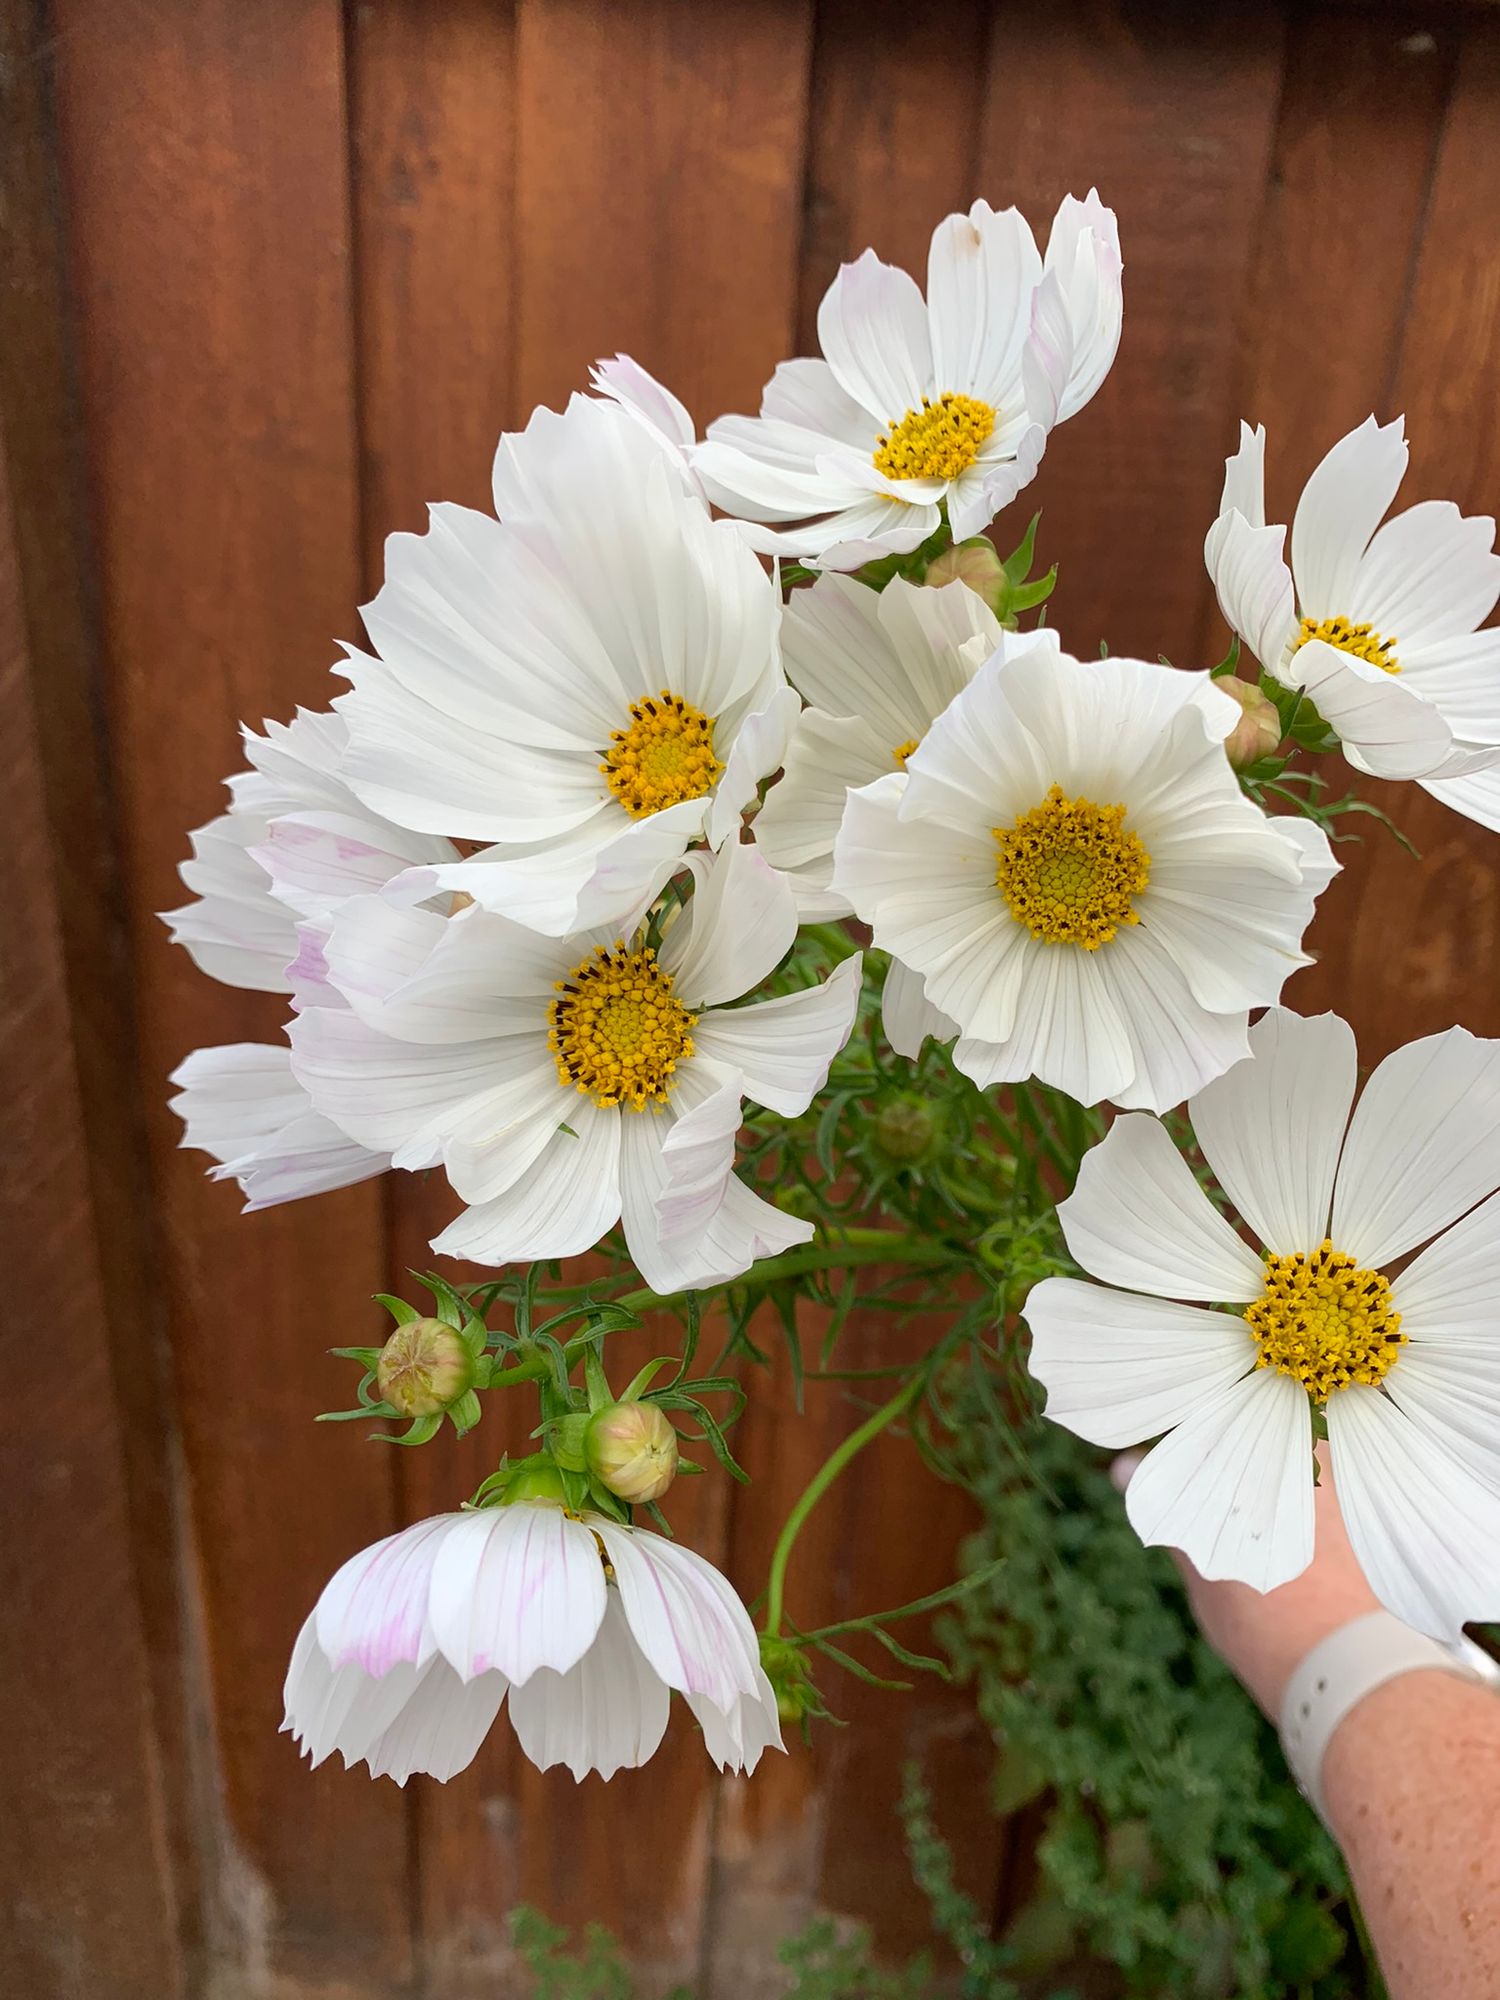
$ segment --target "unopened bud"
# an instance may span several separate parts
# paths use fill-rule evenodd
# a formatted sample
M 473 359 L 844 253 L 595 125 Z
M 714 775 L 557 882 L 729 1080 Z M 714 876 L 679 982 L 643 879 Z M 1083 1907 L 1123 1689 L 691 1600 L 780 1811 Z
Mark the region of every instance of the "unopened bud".
M 808 1656 L 803 1649 L 780 1637 L 762 1634 L 759 1641 L 761 1664 L 774 1693 L 780 1720 L 787 1724 L 797 1723 L 809 1716 L 821 1716 L 827 1713 L 820 1693 L 811 1677 Z
M 586 1435 L 586 1455 L 590 1471 L 613 1494 L 632 1505 L 642 1505 L 660 1499 L 676 1477 L 680 1442 L 669 1420 L 656 1404 L 641 1402 L 609 1404 L 592 1416 Z
M 939 1125 L 931 1107 L 919 1097 L 901 1097 L 887 1102 L 876 1115 L 874 1133 L 877 1145 L 892 1160 L 909 1163 L 919 1160 L 928 1153 L 938 1135 Z
M 994 609 L 1004 593 L 1008 582 L 1002 561 L 992 543 L 983 536 L 956 544 L 944 551 L 928 565 L 924 581 L 934 588 L 957 580 L 964 583 Z
M 403 1416 L 417 1418 L 441 1414 L 468 1392 L 474 1382 L 474 1358 L 465 1340 L 454 1327 L 436 1318 L 421 1318 L 400 1325 L 383 1345 L 376 1371 L 381 1398 Z
M 1225 751 L 1231 765 L 1237 770 L 1247 768 L 1275 751 L 1283 737 L 1280 716 L 1274 703 L 1255 685 L 1232 676 L 1216 678 L 1213 685 L 1236 702 L 1243 712 L 1225 740 Z

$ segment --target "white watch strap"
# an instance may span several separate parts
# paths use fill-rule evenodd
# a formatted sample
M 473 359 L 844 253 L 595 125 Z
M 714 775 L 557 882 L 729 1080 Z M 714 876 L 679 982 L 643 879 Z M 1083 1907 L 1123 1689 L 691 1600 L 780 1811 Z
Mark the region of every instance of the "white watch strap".
M 1315 1645 L 1294 1670 L 1284 1696 L 1280 1716 L 1280 1734 L 1289 1765 L 1300 1789 L 1326 1822 L 1321 1787 L 1321 1769 L 1326 1749 L 1337 1727 L 1360 1700 L 1385 1683 L 1410 1671 L 1434 1669 L 1476 1680 L 1493 1678 L 1494 1668 L 1488 1657 L 1464 1640 L 1460 1653 L 1410 1628 L 1387 1611 L 1378 1610 L 1346 1623 Z

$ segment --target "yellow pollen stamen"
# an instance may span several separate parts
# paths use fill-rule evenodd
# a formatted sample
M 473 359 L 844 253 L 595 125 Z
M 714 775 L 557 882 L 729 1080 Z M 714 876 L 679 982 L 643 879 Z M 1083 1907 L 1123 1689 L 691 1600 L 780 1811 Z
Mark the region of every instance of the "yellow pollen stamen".
M 1315 1253 L 1286 1256 L 1266 1252 L 1264 1293 L 1245 1310 L 1245 1319 L 1258 1346 L 1257 1367 L 1272 1368 L 1302 1383 L 1317 1403 L 1354 1381 L 1374 1387 L 1385 1377 L 1406 1341 L 1399 1314 L 1391 1308 L 1390 1284 L 1381 1274 L 1362 1268 L 1326 1239 Z
M 1148 885 L 1150 858 L 1138 835 L 1124 829 L 1125 805 L 1100 806 L 1085 798 L 1070 801 L 1055 784 L 1043 803 L 1019 815 L 1010 829 L 992 829 L 1000 851 L 995 879 L 1015 918 L 1044 943 L 1071 943 L 1091 952 L 1114 937 L 1119 926 L 1140 921 L 1132 902 Z
M 690 1032 L 697 1019 L 673 994 L 671 976 L 660 969 L 652 948 L 629 950 L 621 940 L 611 949 L 600 947 L 557 985 L 559 997 L 549 1005 L 549 1041 L 561 1080 L 604 1106 L 622 1105 L 629 1110 L 656 1109 L 668 1099 L 676 1066 L 695 1052 Z
M 1394 655 L 1396 643 L 1393 637 L 1383 637 L 1367 622 L 1355 623 L 1341 617 L 1318 620 L 1303 616 L 1291 650 L 1295 652 L 1310 641 L 1319 640 L 1345 653 L 1373 664 L 1391 674 L 1398 674 L 1402 669 Z
M 900 770 L 905 770 L 909 756 L 919 747 L 920 739 L 913 737 L 905 741 L 894 749 L 892 753 L 894 763 Z
M 724 767 L 714 753 L 714 720 L 667 690 L 631 705 L 631 726 L 614 734 L 600 767 L 611 791 L 633 818 L 647 816 L 684 801 L 706 796 Z
M 997 413 L 991 405 L 965 395 L 949 392 L 932 399 L 924 397 L 920 409 L 909 410 L 878 439 L 873 461 L 875 468 L 891 479 L 955 479 L 972 464 L 995 429 Z

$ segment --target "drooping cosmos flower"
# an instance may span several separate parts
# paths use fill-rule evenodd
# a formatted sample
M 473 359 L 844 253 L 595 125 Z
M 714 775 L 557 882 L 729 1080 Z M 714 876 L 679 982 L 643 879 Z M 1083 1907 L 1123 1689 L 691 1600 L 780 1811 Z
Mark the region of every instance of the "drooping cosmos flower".
M 193 857 L 180 871 L 195 900 L 163 918 L 202 970 L 229 985 L 291 994 L 293 1004 L 343 1005 L 325 982 L 321 943 L 335 911 L 353 894 L 367 894 L 417 864 L 457 860 L 456 850 L 445 840 L 397 827 L 361 807 L 338 774 L 347 731 L 337 715 L 300 711 L 290 725 L 266 722 L 264 735 L 243 731 L 250 769 L 229 778 L 230 810 L 192 835 Z M 386 1170 L 389 1158 L 358 1145 L 317 1113 L 291 1072 L 289 1051 L 282 1045 L 241 1043 L 196 1050 L 174 1071 L 172 1107 L 185 1122 L 183 1145 L 207 1151 L 218 1163 L 213 1177 L 237 1179 L 252 1210 L 363 1181 Z
M 445 1781 L 469 1765 L 505 1701 L 524 1754 L 542 1770 L 563 1763 L 578 1781 L 594 1770 L 604 1778 L 648 1761 L 666 1733 L 671 1689 L 682 1693 L 702 1728 L 706 1749 L 720 1768 L 753 1770 L 765 1748 L 782 1746 L 774 1694 L 760 1665 L 755 1630 L 732 1587 L 706 1560 L 665 1537 L 596 1515 L 574 1518 L 555 1503 L 522 1499 L 511 1504 L 431 1517 L 362 1551 L 335 1573 L 298 1637 L 285 1684 L 285 1727 L 316 1765 L 335 1752 L 401 1784 L 417 1771 Z
M 834 885 L 872 928 L 874 940 L 923 981 L 927 1001 L 957 1024 L 956 1066 L 981 1086 L 1036 1077 L 1083 1102 L 1166 1109 L 1245 1054 L 1249 1009 L 1274 1003 L 1288 974 L 1307 961 L 1300 944 L 1318 894 L 1337 869 L 1325 834 L 1303 818 L 1270 818 L 1242 794 L 1222 748 L 1241 711 L 1203 676 L 1122 657 L 1090 663 L 1040 648 L 986 664 L 932 726 L 905 766 L 850 794 L 835 848 Z
M 880 593 L 832 571 L 792 595 L 783 620 L 783 649 L 788 675 L 808 703 L 795 728 L 783 770 L 754 824 L 757 846 L 791 881 L 804 919 L 821 920 L 851 915 L 850 901 L 832 889 L 833 850 L 849 792 L 901 768 L 951 701 L 998 650 L 1011 658 L 1035 645 L 1056 653 L 1056 633 L 1007 634 L 976 592 L 960 581 L 929 589 L 896 577 Z M 951 1039 L 955 1025 L 925 1003 L 921 981 L 895 961 L 884 985 L 886 1035 L 898 1052 L 915 1058 L 927 1033 Z
M 394 535 L 387 544 L 387 580 L 363 617 L 379 658 L 352 653 L 346 669 L 354 688 L 335 704 L 350 729 L 343 775 L 367 806 L 408 828 L 491 844 L 464 861 L 415 871 L 406 887 L 413 902 L 450 889 L 555 937 L 622 920 L 659 886 L 692 842 L 718 847 L 735 831 L 761 780 L 779 766 L 798 704 L 779 667 L 777 589 L 730 524 L 712 521 L 647 426 L 611 402 L 575 396 L 563 417 L 542 409 L 522 434 L 502 439 L 493 481 L 499 520 L 461 507 L 435 506 L 426 535 Z
M 1044 260 L 1023 217 L 1013 208 L 997 213 L 983 200 L 941 222 L 931 240 L 926 301 L 914 279 L 868 252 L 841 269 L 818 309 L 818 332 L 823 358 L 783 362 L 765 389 L 759 417 L 724 417 L 711 424 L 694 462 L 711 500 L 749 524 L 805 523 L 745 529 L 753 546 L 848 570 L 876 557 L 911 551 L 936 530 L 944 504 L 955 540 L 979 533 L 1034 476 L 1050 429 L 1082 408 L 1099 388 L 1118 347 L 1121 318 L 1121 266 L 1116 219 L 1092 190 L 1084 202 L 1066 196 L 1054 220 Z
M 1490 518 L 1465 519 L 1451 502 L 1422 501 L 1383 523 L 1409 462 L 1402 420 L 1378 427 L 1373 416 L 1334 446 L 1307 481 L 1293 517 L 1289 566 L 1283 556 L 1286 528 L 1265 523 L 1263 428 L 1242 427 L 1239 451 L 1227 461 L 1220 515 L 1206 537 L 1205 556 L 1225 617 L 1264 668 L 1287 686 L 1303 688 L 1341 740 L 1348 762 L 1379 777 L 1416 780 L 1441 801 L 1483 824 L 1500 829 L 1500 629 L 1479 630 L 1500 597 L 1500 559 L 1494 554 L 1495 524 Z
M 1450 1639 L 1465 1620 L 1500 1615 L 1500 1047 L 1457 1028 L 1407 1045 L 1376 1067 L 1355 1108 L 1356 1043 L 1343 1020 L 1272 1011 L 1251 1032 L 1252 1054 L 1189 1103 L 1195 1138 L 1221 1189 L 1264 1250 L 1252 1250 L 1208 1198 L 1160 1124 L 1144 1116 L 1124 1117 L 1085 1159 L 1075 1193 L 1058 1209 L 1072 1255 L 1102 1285 L 1051 1277 L 1029 1296 L 1033 1372 L 1048 1390 L 1047 1415 L 1092 1442 L 1123 1445 L 1161 1436 L 1130 1482 L 1126 1507 L 1143 1540 L 1182 1548 L 1206 1577 L 1234 1577 L 1265 1591 L 1299 1574 L 1313 1556 L 1313 1407 L 1324 1410 L 1338 1501 L 1355 1552 L 1377 1596 L 1407 1624 Z
M 813 1226 L 768 1204 L 732 1172 L 743 1098 L 790 1117 L 805 1111 L 850 1032 L 859 995 L 860 961 L 851 957 L 821 986 L 740 1007 L 727 1006 L 767 976 L 791 945 L 798 921 L 790 888 L 749 843 L 735 842 L 715 857 L 689 856 L 694 893 L 657 948 L 636 932 L 597 929 L 554 940 L 474 906 L 448 918 L 370 897 L 348 904 L 335 921 L 326 951 L 330 977 L 347 1009 L 304 1008 L 291 1030 L 295 1073 L 318 1108 L 352 1139 L 412 1170 L 440 1164 L 468 1208 L 433 1244 L 439 1251 L 488 1263 L 541 1261 L 587 1250 L 621 1218 L 631 1257 L 647 1282 L 662 1293 L 728 1281 L 759 1258 L 810 1238 Z

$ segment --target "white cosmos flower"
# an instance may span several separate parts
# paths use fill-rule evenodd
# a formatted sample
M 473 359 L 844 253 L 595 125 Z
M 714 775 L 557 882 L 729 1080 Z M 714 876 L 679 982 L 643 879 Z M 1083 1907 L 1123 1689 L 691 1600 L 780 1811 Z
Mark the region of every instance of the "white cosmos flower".
M 986 661 L 1001 651 L 1008 659 L 1034 646 L 1057 652 L 1054 631 L 1008 635 L 978 594 L 959 581 L 933 589 L 896 577 L 880 592 L 831 571 L 810 587 L 793 591 L 783 619 L 783 653 L 789 677 L 808 703 L 793 732 L 783 771 L 753 824 L 757 846 L 791 881 L 802 917 L 815 921 L 851 915 L 850 901 L 832 888 L 833 851 L 849 792 L 903 767 L 932 724 Z M 929 1032 L 944 1040 L 957 1032 L 953 1023 L 925 1002 L 920 979 L 893 962 L 883 993 L 884 1025 L 893 1048 L 914 1059 Z
M 860 961 L 851 957 L 822 986 L 741 1007 L 727 1006 L 766 977 L 791 945 L 798 921 L 790 888 L 749 843 L 735 842 L 716 857 L 689 856 L 695 892 L 655 953 L 630 932 L 599 928 L 553 940 L 474 906 L 449 919 L 373 897 L 350 903 L 335 921 L 327 949 L 330 975 L 349 1009 L 305 1008 L 291 1030 L 295 1073 L 318 1108 L 352 1139 L 412 1170 L 440 1164 L 468 1208 L 434 1243 L 436 1250 L 488 1263 L 543 1261 L 584 1251 L 622 1219 L 629 1252 L 647 1282 L 662 1293 L 729 1281 L 761 1257 L 809 1239 L 813 1227 L 766 1203 L 732 1173 L 743 1098 L 790 1117 L 807 1109 L 851 1029 L 859 993 Z
M 957 1023 L 956 1066 L 981 1086 L 1036 1077 L 1079 1100 L 1161 1109 L 1174 1104 L 1244 1055 L 1249 1009 L 1274 1002 L 1288 974 L 1308 961 L 1300 946 L 1317 894 L 1337 870 L 1325 834 L 1301 818 L 1269 818 L 1242 794 L 1221 745 L 1241 711 L 1204 676 L 1122 657 L 1087 663 L 1039 648 L 986 665 L 934 723 L 905 768 L 850 794 L 835 848 L 834 882 L 883 946 L 924 982 L 927 1000 Z
M 712 424 L 694 462 L 711 500 L 748 523 L 806 523 L 795 528 L 745 528 L 753 546 L 849 570 L 874 557 L 913 550 L 937 528 L 944 503 L 955 540 L 980 532 L 1034 476 L 1050 429 L 1082 408 L 1099 388 L 1119 346 L 1121 267 L 1116 219 L 1092 190 L 1084 202 L 1066 196 L 1055 217 L 1044 260 L 1018 210 L 994 211 L 984 200 L 942 221 L 931 238 L 926 300 L 912 277 L 868 252 L 841 269 L 818 309 L 818 335 L 824 358 L 783 362 L 766 387 L 759 417 L 725 416 Z
M 444 1781 L 469 1765 L 505 1701 L 523 1752 L 543 1770 L 563 1763 L 576 1779 L 640 1766 L 655 1753 L 666 1731 L 671 1689 L 685 1696 L 719 1768 L 753 1770 L 766 1747 L 782 1748 L 774 1694 L 760 1665 L 755 1630 L 732 1587 L 706 1560 L 664 1537 L 596 1515 L 572 1518 L 558 1504 L 522 1499 L 511 1504 L 429 1518 L 362 1551 L 335 1573 L 297 1639 L 285 1685 L 285 1727 L 316 1766 L 335 1751 L 403 1784 L 417 1771 Z
M 1409 456 L 1401 418 L 1379 427 L 1372 416 L 1333 447 L 1311 475 L 1293 513 L 1289 566 L 1283 555 L 1286 528 L 1265 523 L 1264 429 L 1241 426 L 1240 450 L 1227 461 L 1220 515 L 1206 537 L 1205 556 L 1225 617 L 1264 668 L 1289 687 L 1303 687 L 1339 737 L 1350 764 L 1385 778 L 1418 780 L 1431 794 L 1483 824 L 1500 828 L 1500 629 L 1478 630 L 1500 596 L 1500 559 L 1493 554 L 1494 520 L 1464 517 L 1450 502 L 1422 501 L 1381 524 L 1405 473 Z
M 199 968 L 223 983 L 263 991 L 292 992 L 291 963 L 299 954 L 298 923 L 325 919 L 349 894 L 368 893 L 415 865 L 457 860 L 457 851 L 446 840 L 404 829 L 364 809 L 339 774 L 348 732 L 338 715 L 300 710 L 291 724 L 265 722 L 263 737 L 247 727 L 241 732 L 250 768 L 229 778 L 230 810 L 190 835 L 194 855 L 179 871 L 196 900 L 162 916 L 176 942 L 183 944 Z
M 1127 1510 L 1143 1540 L 1182 1548 L 1202 1573 L 1270 1589 L 1299 1574 L 1314 1554 L 1311 1400 L 1324 1407 L 1338 1502 L 1356 1555 L 1378 1597 L 1408 1625 L 1451 1639 L 1464 1621 L 1500 1616 L 1500 1044 L 1455 1029 L 1409 1044 L 1377 1066 L 1354 1109 L 1357 1052 L 1349 1026 L 1332 1014 L 1308 1019 L 1274 1009 L 1251 1032 L 1251 1055 L 1188 1105 L 1196 1141 L 1223 1192 L 1264 1251 L 1254 1251 L 1209 1200 L 1161 1125 L 1146 1116 L 1123 1117 L 1084 1161 L 1075 1192 L 1058 1210 L 1073 1257 L 1103 1285 L 1051 1277 L 1030 1293 L 1031 1369 L 1048 1390 L 1047 1415 L 1095 1444 L 1121 1446 L 1161 1436 L 1129 1484 Z
M 461 507 L 435 506 L 427 534 L 391 537 L 385 584 L 363 617 L 379 658 L 350 654 L 352 690 L 335 704 L 350 728 L 343 775 L 370 808 L 412 829 L 491 844 L 471 859 L 414 871 L 404 890 L 416 902 L 450 889 L 554 937 L 624 920 L 666 877 L 692 842 L 718 847 L 736 830 L 762 779 L 779 766 L 798 703 L 783 677 L 777 647 L 778 591 L 731 525 L 712 521 L 648 428 L 614 403 L 575 396 L 564 416 L 538 410 L 523 434 L 502 439 L 495 466 L 496 519 Z

